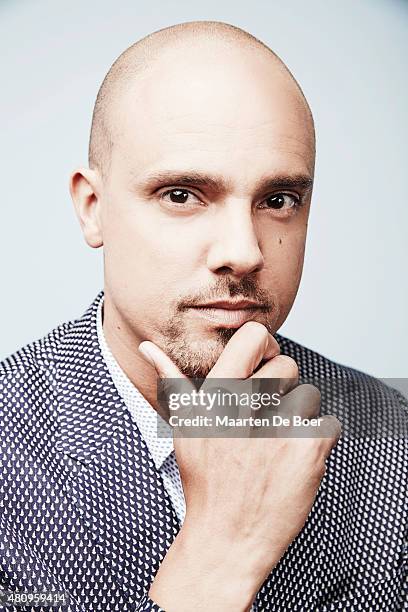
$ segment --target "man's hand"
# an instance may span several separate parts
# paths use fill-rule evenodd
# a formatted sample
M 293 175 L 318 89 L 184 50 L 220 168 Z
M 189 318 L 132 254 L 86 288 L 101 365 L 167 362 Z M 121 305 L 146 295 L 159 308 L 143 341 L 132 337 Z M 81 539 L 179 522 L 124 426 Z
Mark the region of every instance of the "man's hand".
M 305 524 L 326 469 L 325 461 L 338 440 L 342 428 L 336 417 L 324 416 L 318 431 L 319 437 L 299 432 L 299 437 L 241 438 L 173 438 L 186 501 L 186 517 L 182 527 L 161 565 L 148 595 L 167 612 L 182 612 L 186 610 L 247 611 L 261 585 Z M 319 415 L 320 392 L 311 385 L 297 385 L 298 369 L 294 359 L 279 354 L 279 345 L 262 324 L 249 322 L 241 327 L 230 340 L 207 378 L 280 378 L 285 384 L 284 392 L 293 396 L 297 414 L 308 419 Z M 141 344 L 142 355 L 148 354 L 160 377 L 175 378 L 184 376 L 164 352 L 151 342 Z M 286 409 L 290 411 L 291 401 Z

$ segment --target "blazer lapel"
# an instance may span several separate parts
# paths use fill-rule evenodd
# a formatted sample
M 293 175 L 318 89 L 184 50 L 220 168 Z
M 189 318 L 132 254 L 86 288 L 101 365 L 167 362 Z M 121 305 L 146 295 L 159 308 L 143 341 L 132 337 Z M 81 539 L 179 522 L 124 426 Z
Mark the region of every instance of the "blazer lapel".
M 163 558 L 179 530 L 177 518 L 160 476 L 136 425 L 114 385 L 100 351 L 96 326 L 97 307 L 104 293 L 101 292 L 82 318 L 74 322 L 61 341 L 57 358 L 56 377 L 59 429 L 57 437 L 57 449 L 71 465 L 70 475 L 66 484 L 66 492 L 80 514 L 82 520 L 94 539 L 95 545 L 104 557 L 108 569 L 113 575 L 119 589 L 133 602 L 138 601 L 148 589 Z

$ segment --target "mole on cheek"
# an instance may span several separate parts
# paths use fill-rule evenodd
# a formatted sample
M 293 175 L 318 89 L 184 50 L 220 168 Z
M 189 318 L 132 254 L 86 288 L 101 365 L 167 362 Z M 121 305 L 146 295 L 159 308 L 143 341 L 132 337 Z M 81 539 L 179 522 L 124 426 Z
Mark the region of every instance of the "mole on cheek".
M 283 239 L 279 238 L 279 244 L 282 244 L 282 240 Z

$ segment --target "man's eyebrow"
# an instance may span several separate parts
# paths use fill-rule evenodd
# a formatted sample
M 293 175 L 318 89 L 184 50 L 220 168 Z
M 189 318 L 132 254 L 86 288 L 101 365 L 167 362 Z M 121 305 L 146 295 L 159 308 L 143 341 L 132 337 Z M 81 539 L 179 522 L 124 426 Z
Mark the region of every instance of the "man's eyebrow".
M 297 189 L 306 191 L 312 188 L 313 184 L 313 179 L 310 175 L 304 174 L 298 174 L 294 175 L 281 175 L 261 180 L 258 184 L 257 191 L 266 191 L 280 189 Z
M 222 177 L 216 176 L 212 176 L 208 174 L 192 171 L 185 172 L 169 171 L 164 171 L 156 173 L 145 175 L 141 180 L 142 186 L 150 187 L 164 185 L 196 186 L 201 187 L 207 187 L 215 191 L 226 191 L 228 188 L 228 182 Z
M 184 172 L 170 171 L 163 171 L 144 176 L 140 181 L 144 188 L 148 189 L 165 185 L 190 186 L 204 187 L 214 191 L 223 193 L 227 192 L 231 184 L 224 177 L 193 171 Z M 313 178 L 307 174 L 282 174 L 262 179 L 258 182 L 255 189 L 257 193 L 280 189 L 296 189 L 307 190 L 311 188 L 313 184 Z

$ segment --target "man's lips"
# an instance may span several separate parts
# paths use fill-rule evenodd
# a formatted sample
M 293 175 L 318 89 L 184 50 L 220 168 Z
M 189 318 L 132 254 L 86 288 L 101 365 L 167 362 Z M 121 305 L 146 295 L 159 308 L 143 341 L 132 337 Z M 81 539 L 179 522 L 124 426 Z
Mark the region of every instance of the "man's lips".
M 235 301 L 226 300 L 191 306 L 190 309 L 198 316 L 219 327 L 232 328 L 238 328 L 246 322 L 253 319 L 256 314 L 261 312 L 265 312 L 269 309 L 264 305 L 254 301 L 248 300 L 241 300 Z

